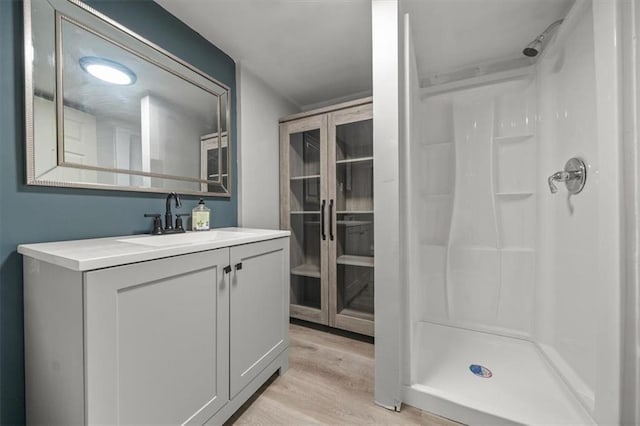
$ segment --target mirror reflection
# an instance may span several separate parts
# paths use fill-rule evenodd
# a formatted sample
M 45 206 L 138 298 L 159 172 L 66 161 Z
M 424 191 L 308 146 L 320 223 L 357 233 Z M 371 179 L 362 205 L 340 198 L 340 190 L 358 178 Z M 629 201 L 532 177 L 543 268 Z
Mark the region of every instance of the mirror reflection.
M 30 174 L 32 184 L 64 184 L 73 186 L 112 187 L 163 192 L 168 190 L 192 193 L 212 193 L 228 195 L 229 179 L 228 120 L 229 114 L 228 89 L 194 69 L 100 19 L 78 6 L 66 1 L 54 1 L 55 9 L 47 2 L 32 2 L 30 12 L 33 49 L 32 73 L 33 95 L 33 119 Z M 59 35 L 59 44 L 55 46 L 55 30 Z

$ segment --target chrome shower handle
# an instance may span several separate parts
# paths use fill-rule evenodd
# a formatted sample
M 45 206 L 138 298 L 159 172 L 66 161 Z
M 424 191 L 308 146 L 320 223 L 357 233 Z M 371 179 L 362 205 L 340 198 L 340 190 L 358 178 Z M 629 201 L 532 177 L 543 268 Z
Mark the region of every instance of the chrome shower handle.
M 554 181 L 562 181 L 566 180 L 565 176 L 563 175 L 569 175 L 565 172 L 559 171 L 548 177 L 548 182 L 549 188 L 551 193 L 554 194 L 558 191 L 558 187 L 555 185 Z
M 554 194 L 559 190 L 555 183 L 558 182 L 564 182 L 567 189 L 570 194 L 577 194 L 583 189 L 586 182 L 586 166 L 583 160 L 575 157 L 569 160 L 565 165 L 564 171 L 559 171 L 548 177 L 548 183 L 551 194 Z
M 582 171 L 569 171 L 571 172 L 563 171 L 559 171 L 548 177 L 548 183 L 551 193 L 557 193 L 558 189 L 554 182 L 567 182 L 573 179 L 581 179 Z

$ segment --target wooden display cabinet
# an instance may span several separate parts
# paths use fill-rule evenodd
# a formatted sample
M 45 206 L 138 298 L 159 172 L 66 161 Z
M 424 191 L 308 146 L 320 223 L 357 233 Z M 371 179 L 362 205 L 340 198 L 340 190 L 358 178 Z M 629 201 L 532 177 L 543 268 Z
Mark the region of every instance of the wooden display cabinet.
M 373 169 L 374 165 L 372 103 L 368 98 L 283 118 L 280 122 L 281 228 L 291 230 L 291 268 L 290 313 L 292 317 L 372 336 L 374 328 L 374 254 Z

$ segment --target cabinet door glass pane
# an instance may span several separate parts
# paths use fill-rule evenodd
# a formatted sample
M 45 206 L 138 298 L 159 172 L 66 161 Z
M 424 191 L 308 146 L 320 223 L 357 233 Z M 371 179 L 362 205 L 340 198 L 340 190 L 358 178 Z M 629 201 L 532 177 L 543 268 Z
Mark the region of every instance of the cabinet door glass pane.
M 337 300 L 336 313 L 344 315 L 348 315 L 373 321 L 373 270 L 373 261 L 374 257 L 373 244 L 373 213 L 353 213 L 347 214 L 343 213 L 337 215 L 337 269 Z
M 290 182 L 290 212 L 320 212 L 320 177 L 319 177 L 307 178 L 292 178 Z
M 290 204 L 291 244 L 291 289 L 290 298 L 292 304 L 321 309 L 321 287 L 320 196 L 321 183 L 320 174 L 320 129 L 306 131 L 291 134 L 289 138 L 290 162 Z
M 321 309 L 321 293 L 320 278 L 307 277 L 307 276 L 291 274 L 291 291 L 290 295 L 291 303 L 297 305 L 305 306 L 317 309 Z
M 373 211 L 373 160 L 354 161 L 342 164 L 339 161 L 336 165 L 336 208 L 338 212 L 361 212 L 368 213 Z
M 337 313 L 369 320 L 373 320 L 374 302 L 374 249 L 373 226 L 373 120 L 365 120 L 336 126 L 336 162 L 335 166 L 336 180 L 336 222 L 337 236 L 336 257 Z
M 304 177 L 320 175 L 320 129 L 313 130 L 290 134 L 290 176 L 295 179 Z
M 338 264 L 337 271 L 337 283 L 338 287 L 337 296 L 337 314 L 348 315 L 365 319 L 373 320 L 374 304 L 374 271 L 373 267 Z
M 336 160 L 340 161 L 344 160 L 368 157 L 373 157 L 373 119 L 360 121 L 336 126 Z
M 369 213 L 348 214 L 342 213 L 337 215 L 337 314 L 351 315 L 373 320 L 374 268 L 374 251 L 373 214 Z
M 336 126 L 336 208 L 338 212 L 372 212 L 373 208 L 373 145 L 372 132 L 373 124 L 372 120 L 365 120 Z
M 321 309 L 321 291 L 320 234 L 319 230 L 320 224 L 320 213 L 291 213 L 291 287 L 290 298 L 292 304 L 311 307 Z

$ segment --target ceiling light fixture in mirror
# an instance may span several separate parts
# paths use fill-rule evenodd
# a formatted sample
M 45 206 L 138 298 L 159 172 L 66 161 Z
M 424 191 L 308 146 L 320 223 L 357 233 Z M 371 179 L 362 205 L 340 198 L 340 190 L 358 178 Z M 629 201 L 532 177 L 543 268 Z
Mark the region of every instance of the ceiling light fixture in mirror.
M 120 85 L 129 85 L 134 84 L 137 79 L 136 74 L 131 70 L 125 66 L 117 62 L 104 58 L 89 56 L 85 56 L 79 59 L 80 66 L 84 71 L 100 80 L 113 84 Z

